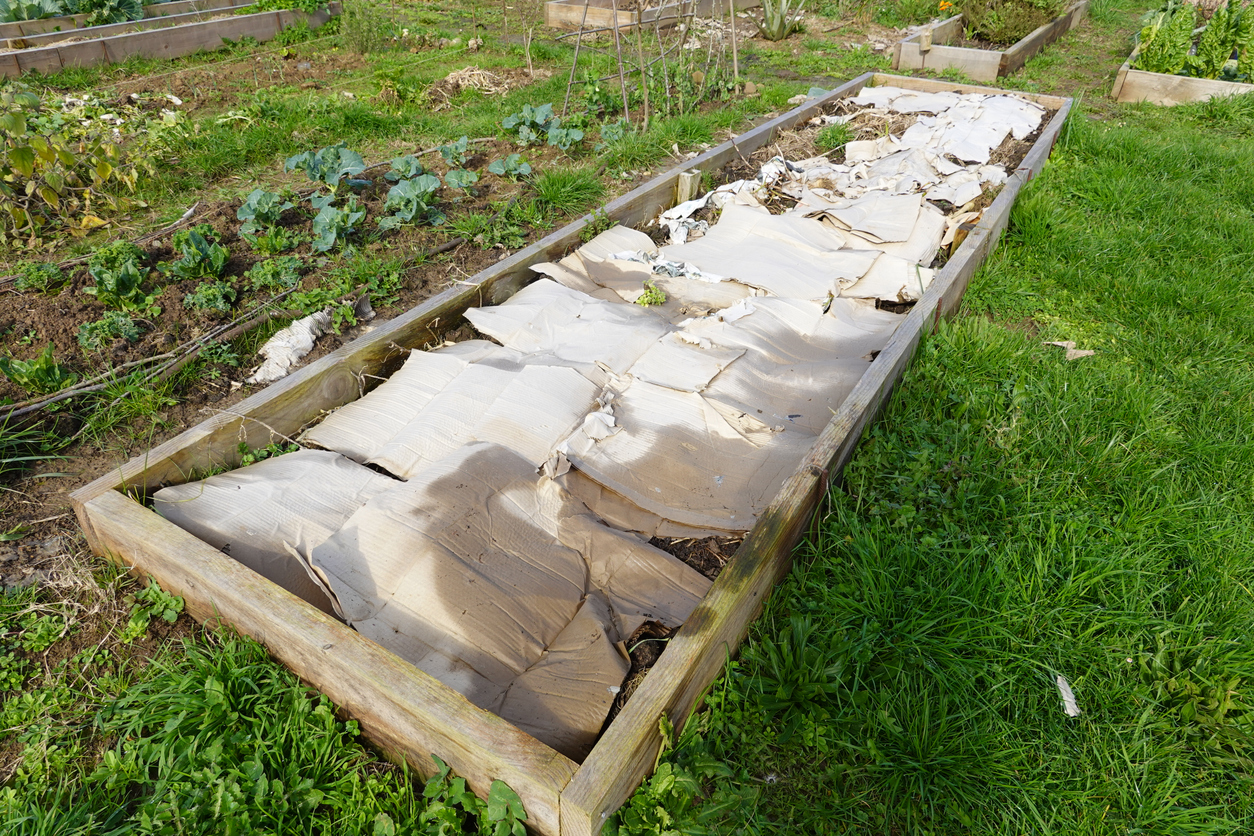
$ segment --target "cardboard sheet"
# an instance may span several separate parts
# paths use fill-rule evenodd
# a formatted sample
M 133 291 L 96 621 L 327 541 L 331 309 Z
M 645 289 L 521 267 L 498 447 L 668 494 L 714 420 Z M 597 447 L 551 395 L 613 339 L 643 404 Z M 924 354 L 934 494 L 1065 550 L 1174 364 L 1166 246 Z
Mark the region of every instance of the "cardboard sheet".
M 661 253 L 668 259 L 695 264 L 704 271 L 727 277 L 777 296 L 820 301 L 839 293 L 838 281 L 859 279 L 874 261 L 844 248 L 846 237 L 819 221 L 793 215 L 772 215 L 764 209 L 732 205 L 725 206 L 719 220 L 704 237 L 689 243 L 664 247 Z
M 309 554 L 311 564 L 324 573 L 346 619 L 361 632 L 464 693 L 469 699 L 524 728 L 575 759 L 583 756 L 594 740 L 628 664 L 615 646 L 646 619 L 677 627 L 709 588 L 709 582 L 690 568 L 635 537 L 604 527 L 583 505 L 550 480 L 537 475 L 533 465 L 498 445 L 475 443 L 423 471 L 421 476 L 374 497 Z
M 289 591 L 330 614 L 335 611 L 325 591 L 299 558 L 290 554 L 293 548 L 304 554 L 330 537 L 348 518 L 372 498 L 397 483 L 332 451 L 300 450 L 196 482 L 161 489 L 154 494 L 154 508 L 160 515 Z
M 739 347 L 746 352 L 715 377 L 703 391 L 707 396 L 735 406 L 773 426 L 785 425 L 798 431 L 818 434 L 870 364 L 873 353 L 882 350 L 899 322 L 898 315 L 876 309 L 871 302 L 842 298 L 834 299 L 826 313 L 815 303 L 768 298 L 748 301 L 751 313 L 728 322 L 712 317 L 688 324 L 684 332 L 716 345 Z
M 550 353 L 564 361 L 592 365 L 600 362 L 617 373 L 625 372 L 658 338 L 671 329 L 670 324 L 647 308 L 597 299 L 548 279 L 540 279 L 525 287 L 500 306 L 469 309 L 465 315 L 475 328 L 510 348 L 526 353 Z
M 737 408 L 694 393 L 683 392 L 626 377 L 614 384 L 614 396 L 598 415 L 593 415 L 559 448 L 568 460 L 593 480 L 647 511 L 685 526 L 723 531 L 747 531 L 784 481 L 802 459 L 812 440 L 810 434 L 771 426 Z

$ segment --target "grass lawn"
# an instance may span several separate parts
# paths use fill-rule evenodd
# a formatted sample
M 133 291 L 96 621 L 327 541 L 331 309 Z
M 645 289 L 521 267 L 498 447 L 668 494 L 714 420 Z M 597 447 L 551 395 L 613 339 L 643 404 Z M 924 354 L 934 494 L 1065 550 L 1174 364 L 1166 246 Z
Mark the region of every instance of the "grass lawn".
M 1254 96 L 1174 109 L 1120 106 L 1104 99 L 1143 5 L 1096 2 L 1091 19 L 1005 85 L 1085 97 L 1043 174 L 1023 193 L 1002 246 L 971 284 L 962 313 L 928 339 L 885 413 L 868 432 L 810 537 L 740 653 L 613 826 L 625 833 L 1126 834 L 1232 834 L 1254 831 L 1254 643 L 1254 187 Z M 348 721 L 251 642 L 202 632 L 161 590 L 145 591 L 88 556 L 70 518 L 47 524 L 77 543 L 40 584 L 0 593 L 0 834 L 395 834 L 511 831 L 517 812 L 503 786 L 486 805 L 448 773 L 424 782 L 379 759 Z M 194 201 L 238 198 L 255 186 L 282 187 L 282 157 L 343 139 L 373 162 L 406 148 L 499 134 L 499 119 L 527 104 L 562 100 L 571 49 L 538 36 L 530 57 L 545 74 L 501 96 L 465 92 L 439 112 L 419 93 L 466 64 L 518 74 L 527 63 L 517 35 L 500 29 L 500 7 L 390 7 L 422 40 L 413 52 L 370 44 L 370 16 L 320 40 L 283 46 L 294 53 L 242 75 L 195 57 L 172 66 L 210 69 L 169 78 L 170 65 L 149 61 L 51 78 L 62 91 L 172 90 L 197 103 L 168 163 L 143 184 L 128 234 L 173 222 Z M 718 140 L 814 84 L 886 67 L 886 57 L 850 39 L 871 24 L 839 23 L 845 3 L 824 5 L 792 42 L 745 44 L 740 57 L 762 93 L 656 123 L 593 152 L 591 145 L 553 163 L 531 187 L 538 206 L 574 211 L 672 163 L 669 154 Z M 176 417 L 177 386 L 90 436 L 91 455 L 123 459 L 204 416 Z M 56 474 L 0 484 L 0 509 L 52 508 Z M 309 60 L 321 86 L 261 82 Z M 0 455 L 14 459 L 39 441 L 0 429 Z M 437 40 L 479 32 L 487 41 L 476 56 Z M 1080 714 L 1065 712 L 1058 677 L 1069 683 Z M 900 2 L 879 10 L 879 23 L 899 24 Z M 62 258 L 101 242 L 59 241 Z M 1070 361 L 1055 340 L 1095 353 Z M 184 377 L 207 377 L 212 365 L 192 365 Z
M 1074 118 L 1044 174 L 1022 195 L 1003 246 L 974 280 L 962 313 L 926 342 L 887 412 L 866 436 L 789 577 L 667 762 L 622 815 L 628 833 L 703 824 L 721 833 L 1235 834 L 1254 828 L 1254 713 L 1249 708 L 1254 672 L 1254 343 L 1254 193 L 1247 181 L 1254 164 L 1254 96 L 1175 109 L 1123 108 L 1113 122 Z M 1066 678 L 1082 713 L 1068 717 L 1055 678 Z M 1054 341 L 1072 341 L 1095 354 L 1069 361 Z

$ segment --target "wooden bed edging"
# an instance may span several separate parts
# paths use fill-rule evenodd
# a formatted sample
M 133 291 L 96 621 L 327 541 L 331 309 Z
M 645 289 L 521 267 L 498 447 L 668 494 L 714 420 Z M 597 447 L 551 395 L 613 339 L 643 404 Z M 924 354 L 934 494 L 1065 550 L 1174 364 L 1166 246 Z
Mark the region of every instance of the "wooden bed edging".
M 1135 50 L 1118 71 L 1111 95 L 1118 103 L 1145 103 L 1167 106 L 1208 100 L 1214 98 L 1254 92 L 1254 84 L 1213 79 L 1205 79 L 1151 72 L 1133 69 L 1131 65 L 1136 56 Z
M 632 0 L 589 0 L 585 17 L 584 0 L 549 0 L 544 6 L 545 26 L 572 31 L 605 29 L 614 27 L 616 17 L 620 31 L 634 27 L 640 22 L 648 24 L 657 20 L 669 26 L 677 22 L 680 17 L 691 13 L 703 17 L 726 17 L 727 0 L 677 0 L 638 12 L 630 9 Z M 762 0 L 734 0 L 736 11 L 759 6 Z
M 649 772 L 659 746 L 658 717 L 665 713 L 679 727 L 737 646 L 775 583 L 789 569 L 792 549 L 823 495 L 831 474 L 838 475 L 865 426 L 880 409 L 909 362 L 922 332 L 956 309 L 969 278 L 998 240 L 1017 191 L 1044 163 L 1070 107 L 1070 99 L 1028 95 L 1057 112 L 1020 167 L 860 381 L 642 685 L 581 766 L 495 716 L 473 706 L 460 695 L 156 514 L 134 498 L 159 486 L 187 481 L 193 470 L 238 463 L 238 442 L 260 447 L 278 434 L 291 436 L 322 413 L 361 395 L 363 375 L 380 375 L 399 365 L 410 346 L 421 346 L 456 326 L 468 306 L 501 302 L 534 277 L 528 266 L 560 257 L 578 244 L 589 214 L 477 275 L 469 287 L 450 289 L 71 494 L 76 513 L 92 549 L 183 596 L 190 614 L 209 625 L 225 624 L 264 643 L 274 657 L 341 705 L 390 758 L 403 759 L 424 775 L 434 771 L 433 752 L 448 762 L 482 796 L 495 778 L 509 783 L 525 802 L 531 829 L 546 836 L 581 836 L 594 833 Z M 858 92 L 866 84 L 897 84 L 924 91 L 990 92 L 989 88 L 867 73 L 677 167 L 605 206 L 606 215 L 626 225 L 641 224 L 672 204 L 680 177 L 693 169 L 714 170 L 769 143 L 778 132 L 810 119 L 832 100 Z
M 240 4 L 207 10 L 191 11 L 172 15 L 148 17 L 139 20 L 64 31 L 56 31 L 10 39 L 6 43 L 8 49 L 30 49 L 61 42 L 72 39 L 101 38 L 129 33 L 174 27 L 204 20 L 245 9 L 252 5 L 251 0 L 239 0 Z
M 1088 11 L 1090 0 L 1079 0 L 1067 8 L 1060 16 L 1041 26 L 1004 51 L 986 50 L 964 47 L 949 46 L 947 42 L 963 33 L 962 14 L 928 27 L 898 42 L 893 48 L 892 70 L 928 69 L 932 70 L 959 69 L 977 81 L 990 81 L 1016 72 L 1030 59 L 1078 25 Z
M 136 32 L 4 53 L 0 53 L 0 77 L 21 75 L 26 72 L 54 73 L 69 67 L 86 67 L 120 62 L 132 56 L 171 59 L 221 47 L 225 41 L 251 37 L 259 41 L 269 40 L 288 27 L 304 21 L 313 30 L 340 13 L 340 3 L 334 2 L 314 14 L 289 10 L 254 13 L 160 29 Z
M 52 32 L 64 32 L 84 28 L 89 15 L 88 14 L 61 16 L 30 21 L 18 21 L 0 24 L 0 39 L 18 38 Z M 226 8 L 235 5 L 240 0 L 176 0 L 175 2 L 147 5 L 143 6 L 145 16 L 142 20 L 197 11 L 207 11 Z

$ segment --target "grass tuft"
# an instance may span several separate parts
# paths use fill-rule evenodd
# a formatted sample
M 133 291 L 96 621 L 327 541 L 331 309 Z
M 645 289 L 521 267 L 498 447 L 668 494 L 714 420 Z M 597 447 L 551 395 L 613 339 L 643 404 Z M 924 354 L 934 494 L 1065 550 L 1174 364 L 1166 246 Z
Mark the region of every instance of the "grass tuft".
M 539 174 L 531 181 L 539 204 L 552 211 L 564 214 L 578 214 L 598 204 L 605 195 L 605 187 L 593 169 L 585 166 L 571 167 L 551 167 Z

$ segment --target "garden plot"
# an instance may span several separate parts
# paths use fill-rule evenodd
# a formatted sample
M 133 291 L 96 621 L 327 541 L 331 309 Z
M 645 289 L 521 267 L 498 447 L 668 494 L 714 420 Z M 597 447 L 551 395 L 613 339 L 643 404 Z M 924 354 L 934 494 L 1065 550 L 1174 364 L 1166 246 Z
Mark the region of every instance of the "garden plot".
M 846 296 L 861 265 L 873 266 L 884 253 L 867 240 L 909 251 L 915 230 L 825 185 L 800 179 L 813 152 L 770 163 L 773 149 L 805 146 L 786 130 L 874 104 L 841 104 L 869 83 L 902 85 L 918 93 L 958 90 L 940 82 L 867 75 L 690 162 L 729 188 L 721 218 L 709 207 L 693 213 L 683 245 L 649 224 L 671 206 L 683 171 L 676 169 L 605 207 L 621 225 L 577 248 L 587 217 L 499 263 L 466 287 L 448 291 L 74 494 L 77 510 L 92 547 L 127 561 L 183 595 L 196 618 L 219 618 L 265 641 L 273 653 L 360 718 L 365 734 L 427 772 L 439 753 L 481 794 L 498 777 L 517 791 L 539 833 L 594 833 L 654 763 L 660 714 L 680 723 L 736 644 L 780 573 L 823 489 L 907 364 L 923 329 L 956 306 L 968 278 L 996 241 L 1019 187 L 1045 161 L 1069 102 L 1040 96 L 1042 128 L 1022 141 L 1008 135 L 988 156 L 1013 173 L 994 198 L 988 189 L 966 207 L 937 202 L 956 241 L 913 267 L 937 269 L 917 305 L 899 301 L 905 282 L 878 299 Z M 135 501 L 185 484 L 191 471 L 239 464 L 239 445 L 259 447 L 279 433 L 294 436 L 311 425 L 302 458 L 316 453 L 361 476 L 366 491 L 335 507 L 352 523 L 329 518 L 280 537 L 283 553 L 272 565 L 300 571 L 331 608 L 360 631 L 300 600 L 217 548 Z M 747 212 L 767 219 L 763 233 L 804 230 L 786 242 L 820 271 L 843 249 L 857 266 L 770 291 L 772 276 L 710 267 L 667 259 L 670 248 L 695 245 Z M 697 527 L 683 493 L 649 483 L 635 453 L 653 450 L 649 435 L 672 446 L 675 467 L 704 466 L 712 478 L 701 489 L 698 526 L 745 537 L 738 552 L 704 593 L 679 547 L 645 548 L 649 524 Z M 624 669 L 622 638 L 644 616 L 642 628 L 684 622 L 621 712 L 602 730 L 581 763 L 576 758 Z M 822 409 L 767 408 L 808 373 L 823 381 L 826 362 L 862 365 L 820 431 Z M 169 494 L 179 514 L 257 470 L 241 468 Z M 500 344 L 470 340 L 429 351 L 412 351 L 457 326 L 463 314 Z M 503 613 L 483 573 L 520 580 Z M 784 189 L 823 198 L 822 216 L 808 217 Z M 634 517 L 615 526 L 593 514 L 596 501 Z M 744 469 L 744 450 L 762 464 L 734 491 L 731 478 Z M 592 697 L 577 713 L 560 699 L 584 687 Z M 959 244 L 960 210 L 983 212 Z M 575 683 L 563 665 L 578 656 L 590 665 Z M 623 474 L 638 479 L 623 494 L 607 484 Z M 418 405 L 417 411 L 380 423 L 398 404 Z M 878 119 L 917 123 L 885 105 Z M 919 186 L 916 219 L 932 218 Z M 390 378 L 363 398 L 362 380 Z M 435 357 L 443 372 L 418 371 Z M 415 468 L 403 479 L 387 468 Z M 278 479 L 271 498 L 290 490 Z M 552 556 L 537 573 L 536 555 Z
M 728 536 L 749 531 L 906 316 L 878 306 L 917 302 L 934 279 L 933 262 L 964 207 L 1009 177 L 990 157 L 1009 138 L 1024 140 L 1041 127 L 1047 108 L 1007 95 L 931 93 L 879 86 L 849 100 L 849 114 L 817 116 L 822 123 L 912 113 L 916 120 L 901 136 L 849 143 L 844 161 L 770 159 L 754 177 L 727 184 L 660 217 L 672 223 L 710 206 L 721 210 L 715 222 L 667 225 L 670 243 L 660 247 L 644 232 L 615 226 L 558 262 L 535 265 L 539 278 L 499 305 L 469 309 L 464 316 L 484 338 L 411 353 L 401 369 L 369 394 L 333 413 L 299 438 L 309 449 L 155 493 L 155 510 L 499 716 L 577 762 L 590 752 L 629 670 L 627 648 L 646 623 L 673 630 L 687 619 L 711 583 L 696 570 L 645 542 L 645 537 Z M 781 195 L 794 205 L 773 214 Z

